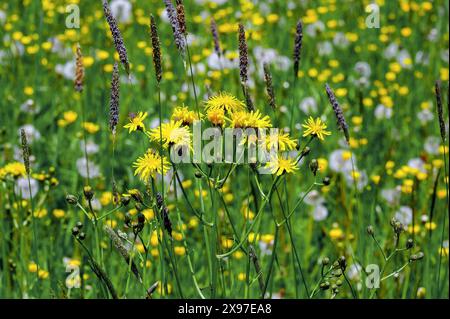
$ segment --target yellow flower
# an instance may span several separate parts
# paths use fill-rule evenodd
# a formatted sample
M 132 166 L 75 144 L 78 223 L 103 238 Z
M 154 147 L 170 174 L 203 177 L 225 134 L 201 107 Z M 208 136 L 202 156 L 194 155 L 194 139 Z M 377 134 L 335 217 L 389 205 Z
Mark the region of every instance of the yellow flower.
M 272 127 L 271 121 L 269 116 L 263 116 L 258 109 L 257 111 L 245 112 L 247 111 L 239 111 L 231 114 L 231 127 L 236 128 L 268 128 Z
M 38 274 L 38 275 L 40 279 L 44 279 L 48 278 L 49 274 L 49 272 L 45 270 L 41 269 L 39 269 Z
M 34 89 L 32 87 L 28 86 L 24 88 L 24 93 L 29 96 L 32 95 L 33 95 L 34 91 Z
M 266 141 L 267 149 L 269 150 L 278 146 L 278 150 L 282 152 L 284 151 L 288 151 L 293 150 L 296 148 L 297 144 L 296 140 L 294 140 L 290 138 L 288 133 L 282 134 L 276 133 L 278 134 L 269 134 L 267 137 Z
M 130 133 L 137 130 L 145 130 L 145 126 L 143 122 L 144 120 L 147 116 L 148 115 L 147 112 L 139 112 L 137 115 L 132 113 L 131 115 L 130 113 L 129 119 L 130 123 L 126 124 L 124 127 L 124 128 L 128 128 L 129 132 Z
M 13 163 L 6 164 L 0 172 L 0 178 L 2 178 L 8 175 L 15 177 L 19 177 L 27 175 L 26 174 L 26 170 L 24 164 L 19 162 L 11 162 Z
M 110 203 L 113 198 L 113 194 L 111 192 L 107 191 L 108 192 L 103 192 L 100 197 L 100 199 L 99 199 L 102 206 L 106 206 Z
M 343 231 L 340 228 L 336 227 L 329 231 L 329 237 L 334 240 L 336 240 L 343 239 L 344 235 Z
M 225 112 L 224 110 L 220 108 L 215 108 L 217 109 L 212 108 L 207 111 L 207 118 L 211 123 L 212 124 L 216 126 L 223 126 L 225 118 Z
M 84 128 L 88 133 L 93 134 L 97 133 L 98 132 L 100 128 L 99 125 L 96 124 L 91 122 L 84 122 L 83 125 Z
M 280 156 L 273 156 L 270 161 L 266 163 L 266 168 L 270 169 L 271 173 L 279 176 L 285 173 L 293 173 L 297 170 L 298 170 L 297 164 L 295 159 L 291 158 L 283 158 Z
M 69 124 L 75 122 L 78 116 L 77 113 L 71 110 L 70 110 L 63 113 L 63 118 L 67 124 Z
M 159 127 L 152 129 L 150 133 L 150 139 L 154 141 L 159 143 L 162 136 L 163 146 L 167 148 L 169 146 L 175 145 L 176 146 L 186 146 L 186 145 L 190 147 L 191 138 L 191 134 L 187 126 L 183 126 L 181 121 L 174 122 L 172 119 L 169 123 L 164 123 Z
M 197 115 L 195 111 L 189 110 L 189 108 L 185 106 L 181 106 L 183 107 L 176 107 L 173 112 L 171 119 L 176 122 L 181 121 L 183 125 L 191 125 L 195 120 L 199 120 L 198 116 Z
M 165 157 L 162 158 L 156 153 L 152 150 L 148 150 L 143 156 L 138 158 L 133 164 L 133 167 L 137 169 L 135 169 L 134 175 L 139 175 L 140 179 L 147 183 L 150 177 L 155 177 L 157 173 L 164 175 L 169 169 L 168 163 Z
M 37 264 L 33 262 L 30 262 L 28 265 L 28 271 L 32 273 L 33 273 L 37 272 L 38 268 Z
M 181 256 L 185 255 L 186 251 L 185 247 L 181 246 L 175 246 L 174 249 L 175 254 L 179 256 Z
M 436 229 L 437 226 L 436 223 L 432 222 L 426 222 L 425 225 L 424 225 L 427 230 L 432 230 Z
M 209 98 L 205 103 L 205 107 L 207 110 L 212 109 L 217 109 L 219 108 L 230 113 L 243 110 L 245 104 L 234 96 L 226 92 L 220 92 L 220 93 Z
M 142 212 L 143 215 L 145 216 L 146 220 L 150 221 L 151 220 L 154 218 L 154 211 L 151 209 L 144 209 Z
M 62 218 L 66 215 L 65 214 L 64 210 L 60 209 L 54 209 L 53 212 L 54 217 L 58 218 Z
M 39 209 L 33 213 L 33 216 L 36 218 L 42 218 L 46 216 L 47 214 L 47 209 L 43 208 L 44 209 Z
M 327 135 L 331 135 L 331 132 L 327 131 L 326 130 L 327 127 L 325 123 L 322 122 L 320 118 L 316 118 L 316 120 L 315 120 L 311 117 L 309 117 L 309 118 L 302 126 L 306 129 L 304 133 L 303 132 L 303 137 L 309 136 L 310 135 L 316 137 L 321 140 L 324 140 L 324 136 Z

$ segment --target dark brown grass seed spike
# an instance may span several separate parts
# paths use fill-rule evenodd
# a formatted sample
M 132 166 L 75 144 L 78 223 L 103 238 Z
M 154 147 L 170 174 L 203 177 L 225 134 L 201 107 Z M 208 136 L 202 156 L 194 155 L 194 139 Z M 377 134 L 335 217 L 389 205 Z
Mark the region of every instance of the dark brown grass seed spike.
M 22 155 L 27 175 L 30 175 L 30 159 L 29 161 L 30 155 L 30 151 L 26 135 L 24 128 L 20 130 L 21 139 Z
M 116 20 L 112 14 L 107 0 L 103 0 L 103 8 L 105 16 L 111 32 L 116 50 L 119 55 L 120 60 L 125 69 L 127 75 L 130 75 L 130 67 L 126 48 L 124 44 L 123 38 L 117 24 Z
M 176 0 L 176 8 L 178 23 L 180 31 L 183 35 L 186 35 L 187 33 L 184 5 L 182 0 Z
M 332 107 L 334 112 L 337 119 L 337 123 L 339 127 L 343 132 L 345 136 L 347 143 L 349 142 L 349 130 L 342 110 L 336 98 L 334 93 L 327 83 L 325 86 L 329 101 Z
M 216 22 L 214 18 L 211 18 L 210 25 L 210 27 L 214 43 L 214 50 L 219 57 L 221 56 L 221 51 L 220 44 L 219 35 Z
M 266 90 L 268 97 L 268 101 L 271 108 L 275 110 L 276 108 L 276 103 L 273 85 L 272 77 L 269 66 L 266 62 L 263 65 L 264 73 L 264 77 L 266 86 Z
M 153 51 L 153 62 L 155 70 L 156 79 L 158 83 L 160 83 L 162 78 L 162 68 L 160 40 L 159 39 L 157 25 L 155 19 L 153 15 L 150 15 L 150 23 L 151 39 Z
M 438 122 L 439 120 L 440 134 L 443 142 L 447 139 L 446 138 L 445 123 L 444 118 L 442 102 L 441 88 L 441 84 L 440 81 L 436 81 L 435 84 L 436 106 L 437 104 Z
M 180 53 L 184 56 L 185 52 L 186 45 L 185 40 L 183 36 L 183 34 L 180 29 L 179 21 L 177 15 L 177 11 L 173 4 L 171 0 L 164 0 L 164 2 L 166 9 L 167 15 L 171 25 L 173 33 L 174 39 L 175 44 Z
M 301 56 L 301 52 L 303 35 L 303 26 L 301 20 L 299 19 L 296 26 L 296 33 L 294 45 L 293 60 L 294 58 L 294 75 L 296 79 L 298 77 L 299 65 Z
M 123 243 L 119 236 L 112 228 L 105 224 L 104 229 L 104 230 L 107 234 L 111 240 L 113 244 L 116 249 L 124 259 L 127 265 L 129 265 L 130 263 L 130 255 L 128 250 Z M 133 260 L 131 262 L 131 269 L 133 273 L 140 282 L 142 283 L 142 278 L 136 265 Z
M 83 90 L 84 75 L 84 71 L 83 58 L 80 45 L 78 44 L 77 43 L 76 54 L 76 66 L 74 86 L 76 91 L 78 92 L 82 92 Z
M 119 71 L 118 64 L 117 61 L 114 65 L 113 70 L 111 84 L 111 90 L 110 103 L 109 116 L 110 114 L 109 126 L 114 136 L 116 133 L 116 129 L 119 119 L 119 112 L 120 90 Z
M 239 23 L 239 33 L 238 37 L 239 41 L 239 60 L 240 76 L 241 82 L 245 84 L 248 80 L 248 68 L 249 64 L 248 57 L 248 48 L 246 40 L 245 31 L 244 27 L 242 23 Z
M 169 218 L 169 212 L 164 202 L 161 194 L 157 192 L 156 197 L 156 204 L 159 211 L 160 211 L 161 217 L 163 221 L 163 225 L 165 229 L 172 238 L 172 224 Z

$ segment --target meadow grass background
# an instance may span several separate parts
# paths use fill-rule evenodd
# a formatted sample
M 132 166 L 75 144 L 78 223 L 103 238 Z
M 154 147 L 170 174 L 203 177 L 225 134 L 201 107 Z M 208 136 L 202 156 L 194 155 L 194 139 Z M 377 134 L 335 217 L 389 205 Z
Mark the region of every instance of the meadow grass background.
M 205 179 L 196 178 L 192 165 L 179 166 L 189 202 L 209 220 L 216 220 L 215 228 L 202 225 L 182 196 L 171 191 L 165 198 L 174 230 L 174 239 L 158 243 L 159 222 L 151 208 L 145 211 L 147 220 L 141 235 L 149 250 L 147 255 L 141 242 L 132 243 L 130 231 L 124 224 L 124 213 L 137 214 L 133 203 L 118 209 L 94 227 L 79 208 L 66 202 L 66 194 L 74 194 L 82 200 L 82 191 L 87 182 L 83 175 L 84 137 L 88 143 L 94 210 L 100 216 L 115 208 L 112 198 L 112 171 L 121 194 L 135 188 L 146 194 L 146 186 L 133 175 L 132 162 L 149 147 L 145 137 L 123 130 L 130 112 L 148 111 L 147 127 L 158 126 L 158 103 L 149 32 L 149 14 L 155 15 L 159 29 L 163 58 L 162 102 L 163 118 L 168 119 L 175 107 L 184 104 L 194 110 L 195 101 L 190 78 L 175 46 L 162 1 L 112 0 L 110 4 L 117 17 L 131 64 L 131 81 L 121 68 L 120 115 L 114 155 L 108 122 L 111 73 L 116 55 L 100 1 L 10 0 L 0 3 L 0 168 L 21 160 L 20 128 L 25 128 L 30 145 L 33 186 L 33 216 L 25 176 L 4 177 L 0 181 L 0 298 L 102 298 L 111 297 L 90 266 L 87 254 L 72 235 L 72 228 L 81 220 L 86 237 L 83 244 L 92 251 L 100 247 L 101 260 L 97 260 L 121 298 L 145 298 L 147 288 L 160 281 L 153 298 L 258 298 L 262 296 L 258 280 L 263 278 L 266 298 L 448 298 L 448 223 L 443 225 L 448 206 L 443 155 L 449 148 L 440 139 L 434 92 L 435 80 L 441 80 L 448 135 L 448 121 L 449 5 L 447 1 L 375 1 L 380 7 L 380 28 L 368 28 L 365 23 L 369 1 L 231 1 L 185 0 L 188 40 L 196 90 L 201 102 L 216 92 L 227 91 L 243 100 L 239 77 L 237 27 L 239 21 L 246 27 L 250 61 L 250 93 L 257 109 L 270 116 L 275 127 L 286 128 L 294 115 L 292 135 L 303 147 L 309 139 L 303 137 L 301 124 L 310 116 L 323 118 L 332 134 L 322 142 L 314 139 L 298 173 L 286 175 L 243 247 L 254 246 L 262 272 L 258 276 L 252 260 L 241 250 L 222 260 L 214 257 L 233 247 L 233 225 L 239 234 L 250 225 L 262 198 L 255 196 L 253 174 L 248 165 L 238 166 L 221 192 L 210 191 Z M 102 228 L 104 223 L 129 235 L 129 243 L 123 240 L 144 280 L 139 283 Z M 326 82 L 334 89 L 350 127 L 350 146 L 346 145 L 343 134 L 339 131 L 324 88 Z M 302 19 L 304 36 L 297 84 L 293 83 L 292 53 L 297 20 Z M 75 61 L 74 49 L 79 42 L 86 67 L 83 94 L 74 91 Z M 270 63 L 278 108 L 272 111 L 267 101 L 261 63 Z M 280 221 L 315 181 L 321 183 L 324 177 L 331 178 L 328 186 L 313 186 L 305 201 L 294 212 L 289 222 L 277 228 L 273 215 Z M 366 265 L 377 264 L 385 277 L 377 291 L 366 287 Z M 404 225 L 397 248 L 403 249 L 411 238 L 415 246 L 398 252 L 386 262 L 380 249 L 388 256 L 395 250 L 394 230 L 390 223 L 394 216 Z M 220 69 L 209 26 L 211 16 L 216 20 L 224 56 Z M 66 5 L 80 5 L 80 29 L 66 28 Z M 344 273 L 322 274 L 343 255 L 347 261 Z M 354 159 L 358 174 L 358 192 L 353 186 L 350 153 Z M 307 165 L 311 159 L 318 159 L 320 167 L 316 180 Z M 272 176 L 261 176 L 262 189 L 269 192 Z M 335 286 L 325 290 L 313 289 L 326 281 Z M 412 255 L 423 252 L 425 258 L 408 263 Z M 229 164 L 217 164 L 213 171 L 226 170 Z M 82 288 L 68 288 L 67 284 L 80 283 Z M 371 224 L 376 241 L 366 231 Z M 80 267 L 80 276 L 70 270 Z M 322 267 L 325 256 L 331 263 Z

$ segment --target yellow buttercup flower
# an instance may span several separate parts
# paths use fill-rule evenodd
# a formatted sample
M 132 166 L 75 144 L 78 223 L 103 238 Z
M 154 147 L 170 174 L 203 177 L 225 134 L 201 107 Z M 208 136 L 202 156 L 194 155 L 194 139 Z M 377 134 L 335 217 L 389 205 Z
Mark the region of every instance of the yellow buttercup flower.
M 244 102 L 243 102 L 239 100 L 234 96 L 226 92 L 220 92 L 220 93 L 209 98 L 205 103 L 205 107 L 207 110 L 212 109 L 217 109 L 219 108 L 230 113 L 243 110 L 245 105 Z
M 130 133 L 137 130 L 145 130 L 145 126 L 143 122 L 148 115 L 147 112 L 139 112 L 137 115 L 132 113 L 131 115 L 130 113 L 129 119 L 130 123 L 127 124 L 123 127 L 128 129 Z
M 139 175 L 140 179 L 147 183 L 150 177 L 155 177 L 157 173 L 164 175 L 169 169 L 168 161 L 165 157 L 161 158 L 157 153 L 150 149 L 144 155 L 140 157 L 132 164 L 135 169 L 134 175 Z
M 67 124 L 69 124 L 75 122 L 78 116 L 79 115 L 75 112 L 71 110 L 70 110 L 63 113 L 63 118 Z
M 98 132 L 100 128 L 99 125 L 96 124 L 91 122 L 84 122 L 83 125 L 83 127 L 88 133 L 93 134 L 97 133 Z
M 162 137 L 163 146 L 167 148 L 167 147 L 175 145 L 176 146 L 190 146 L 191 138 L 191 134 L 187 126 L 183 126 L 181 121 L 174 122 L 173 120 L 167 123 L 162 123 L 160 131 L 160 127 L 152 129 L 149 136 L 151 140 L 159 143 Z
M 266 163 L 266 168 L 270 169 L 271 173 L 276 175 L 279 176 L 285 173 L 296 173 L 294 172 L 298 170 L 297 164 L 295 159 L 291 158 L 284 158 L 280 156 L 274 156 L 276 157 L 272 157 L 270 161 Z
M 324 140 L 324 136 L 327 135 L 331 135 L 331 132 L 327 131 L 326 130 L 327 126 L 326 124 L 322 122 L 320 118 L 316 118 L 316 120 L 315 120 L 311 117 L 310 116 L 306 122 L 302 126 L 306 129 L 304 133 L 303 132 L 303 137 L 310 136 L 310 135 L 316 137 L 321 140 Z

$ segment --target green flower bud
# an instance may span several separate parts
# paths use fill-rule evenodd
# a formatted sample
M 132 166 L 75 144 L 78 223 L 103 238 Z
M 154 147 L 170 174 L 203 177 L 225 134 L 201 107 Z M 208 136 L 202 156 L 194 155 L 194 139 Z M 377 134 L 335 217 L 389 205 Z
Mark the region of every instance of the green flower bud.
M 67 203 L 73 205 L 77 205 L 78 203 L 78 198 L 76 196 L 69 194 L 66 197 L 66 199 Z

